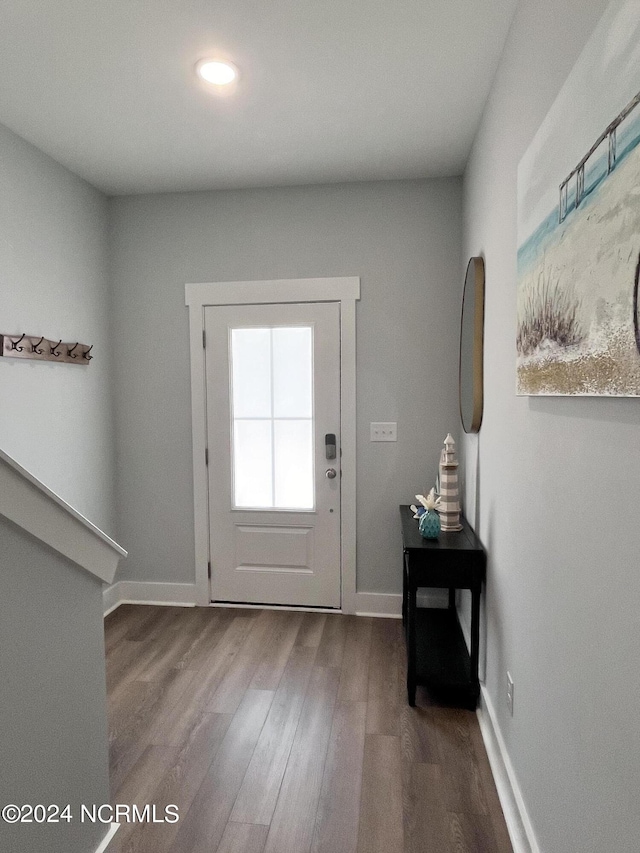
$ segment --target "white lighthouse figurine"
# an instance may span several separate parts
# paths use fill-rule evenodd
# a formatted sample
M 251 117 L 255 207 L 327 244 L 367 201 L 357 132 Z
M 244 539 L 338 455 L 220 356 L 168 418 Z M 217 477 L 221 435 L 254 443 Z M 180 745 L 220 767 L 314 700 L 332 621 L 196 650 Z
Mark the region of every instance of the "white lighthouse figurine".
M 455 441 L 449 432 L 444 442 L 444 447 L 441 453 L 439 468 L 439 478 L 441 503 L 438 509 L 440 515 L 442 531 L 461 531 L 458 479 L 458 462 L 455 449 Z

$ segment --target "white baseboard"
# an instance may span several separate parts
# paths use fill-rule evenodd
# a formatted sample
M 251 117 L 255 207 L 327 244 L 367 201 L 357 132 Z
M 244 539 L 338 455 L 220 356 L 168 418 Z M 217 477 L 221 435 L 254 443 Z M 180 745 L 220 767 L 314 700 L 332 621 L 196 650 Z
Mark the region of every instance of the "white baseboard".
M 418 608 L 433 608 L 444 609 L 448 608 L 448 589 L 432 588 L 426 589 L 418 590 L 416 602 Z
M 212 601 L 209 606 L 213 608 L 230 609 L 255 610 L 269 610 L 289 612 L 306 612 L 326 614 L 342 614 L 343 610 L 334 608 L 312 607 L 289 605 L 259 604 Z
M 402 618 L 402 595 L 398 594 L 367 592 L 356 592 L 356 615 L 391 618 Z M 433 589 L 418 591 L 417 598 L 417 607 L 445 608 L 448 606 L 448 589 Z
M 111 842 L 116 833 L 120 827 L 120 823 L 112 823 L 107 833 L 98 847 L 95 851 L 95 853 L 106 853 Z
M 396 594 L 356 592 L 356 615 L 361 616 L 370 616 L 392 618 L 401 618 L 402 614 L 402 594 Z
M 114 583 L 102 589 L 103 591 L 103 614 L 105 617 L 120 605 L 119 583 Z
M 485 687 L 481 685 L 480 705 L 477 712 L 480 728 L 513 848 L 514 853 L 540 853 L 540 850 L 509 755 L 500 730 L 491 700 Z
M 467 650 L 470 654 L 471 646 L 471 631 L 470 624 L 467 620 L 464 611 L 460 608 L 458 608 L 458 619 L 467 648 Z
M 122 604 L 129 603 L 152 604 L 161 604 L 179 606 L 195 606 L 196 598 L 196 584 L 145 582 L 123 580 L 115 583 L 103 590 L 103 608 L 105 616 Z M 392 618 L 401 618 L 402 608 L 402 594 L 357 592 L 356 597 L 356 615 Z M 418 592 L 417 601 L 418 607 L 446 607 L 448 602 L 447 590 L 435 590 Z
M 122 580 L 117 582 L 103 591 L 103 607 L 105 615 L 115 609 L 121 604 L 137 603 L 144 604 L 157 604 L 177 606 L 195 606 L 196 598 L 196 584 L 148 582 Z
M 524 801 L 499 727 L 493 706 L 486 687 L 482 684 L 477 714 L 481 732 L 507 826 L 514 853 L 541 853 L 530 822 Z M 470 625 L 465 616 L 465 611 L 459 608 L 458 613 L 459 621 L 468 652 L 471 646 Z

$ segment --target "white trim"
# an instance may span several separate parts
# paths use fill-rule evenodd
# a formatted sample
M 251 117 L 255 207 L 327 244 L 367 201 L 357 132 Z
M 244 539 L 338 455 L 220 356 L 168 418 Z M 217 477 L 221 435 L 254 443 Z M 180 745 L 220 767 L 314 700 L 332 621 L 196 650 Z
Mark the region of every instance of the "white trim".
M 105 616 L 122 604 L 147 604 L 191 607 L 196 605 L 196 584 L 129 581 L 124 579 L 103 590 L 103 610 Z
M 418 590 L 416 598 L 416 604 L 418 608 L 425 608 L 444 609 L 448 608 L 448 589 L 444 588 L 424 588 L 422 591 Z
M 200 283 L 185 284 L 185 303 L 189 308 L 192 416 L 195 560 L 195 604 L 207 606 L 211 599 L 208 573 L 209 551 L 209 522 L 207 477 L 205 464 L 206 432 L 206 401 L 205 358 L 202 338 L 204 327 L 204 307 L 212 305 L 339 302 L 341 315 L 341 443 L 342 450 L 341 511 L 342 613 L 356 612 L 356 394 L 356 339 L 355 303 L 360 297 L 360 279 L 355 277 Z
M 209 520 L 207 471 L 205 463 L 206 435 L 206 394 L 205 361 L 202 336 L 204 331 L 204 305 L 190 305 L 189 310 L 191 378 L 193 473 L 194 507 L 195 567 L 196 603 L 202 606 L 208 605 L 211 599 L 208 571 L 209 551 Z
M 514 853 L 541 853 L 508 752 L 498 724 L 494 709 L 486 687 L 481 685 L 480 705 L 477 712 L 481 732 L 511 841 Z
M 470 624 L 466 617 L 465 613 L 461 606 L 457 608 L 458 619 L 468 652 L 470 653 L 471 647 L 471 631 Z
M 338 277 L 332 278 L 287 279 L 282 280 L 191 283 L 185 285 L 185 304 L 191 307 L 201 308 L 210 305 L 265 304 L 280 303 L 357 301 L 360 297 L 360 279 L 356 277 Z
M 487 688 L 481 683 L 480 702 L 476 711 L 482 736 L 503 811 L 514 853 L 540 853 L 540 851 L 508 753 Z M 468 652 L 471 646 L 470 627 L 462 608 L 458 608 L 458 617 Z
M 342 610 L 333 608 L 313 607 L 286 605 L 261 604 L 245 603 L 222 602 L 211 602 L 209 606 L 213 608 L 232 609 L 259 610 L 275 610 L 291 612 L 304 612 L 328 614 L 342 614 Z
M 26 480 L 47 496 L 94 534 L 106 543 L 121 556 L 126 557 L 128 552 L 119 545 L 105 533 L 57 494 L 22 466 L 8 454 L 0 449 L 0 460 L 19 474 Z
M 356 576 L 356 367 L 356 315 L 355 300 L 359 298 L 359 280 L 344 279 L 346 285 L 353 281 L 357 282 L 357 294 L 351 299 L 343 298 L 341 302 L 341 355 L 340 359 L 341 381 L 341 434 L 340 438 L 341 452 L 341 557 L 342 576 L 341 603 L 343 612 L 349 614 L 357 613 Z
M 355 595 L 355 614 L 361 616 L 370 616 L 390 618 L 401 618 L 402 614 L 402 594 L 377 593 L 373 592 L 357 592 Z
M 355 597 L 355 605 L 354 612 L 359 616 L 369 616 L 389 618 L 402 618 L 402 594 L 367 592 L 356 592 Z M 417 607 L 448 608 L 448 590 L 433 589 L 417 593 Z
M 106 853 L 107 849 L 116 833 L 120 827 L 120 823 L 112 823 L 107 833 L 104 837 L 102 841 L 93 853 Z
M 112 582 L 120 557 L 127 557 L 127 552 L 97 527 L 7 454 L 0 450 L 0 514 L 71 561 L 77 564 L 104 582 Z
M 103 614 L 105 617 L 119 606 L 121 602 L 120 599 L 119 583 L 112 583 L 110 586 L 103 588 Z

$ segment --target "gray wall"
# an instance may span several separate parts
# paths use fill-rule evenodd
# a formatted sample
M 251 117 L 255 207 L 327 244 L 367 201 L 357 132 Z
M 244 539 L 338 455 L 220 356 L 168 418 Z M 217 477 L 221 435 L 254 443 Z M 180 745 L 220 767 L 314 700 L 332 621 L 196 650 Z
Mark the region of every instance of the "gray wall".
M 53 552 L 0 516 L 0 671 L 2 675 L 0 710 L 0 754 L 3 760 L 0 775 L 0 804 L 71 804 L 74 821 L 55 824 L 10 824 L 0 821 L 0 849 L 13 853 L 88 853 L 96 848 L 109 826 L 79 822 L 80 804 L 109 803 L 108 754 L 101 581 Z
M 86 367 L 0 358 L 0 447 L 102 528 L 112 531 L 113 439 L 109 376 L 110 344 L 107 335 L 108 288 L 107 241 L 107 201 L 101 194 L 4 127 L 0 127 L 0 334 L 31 333 L 94 345 L 94 360 Z
M 637 399 L 517 398 L 515 394 L 516 242 L 516 167 L 606 5 L 605 0 L 531 1 L 519 6 L 464 179 L 464 258 L 481 252 L 486 256 L 485 415 L 479 438 L 466 441 L 467 507 L 473 512 L 476 460 L 479 453 L 477 515 L 490 558 L 486 604 L 486 685 L 542 851 L 546 853 L 628 853 L 639 848 L 640 824 L 637 793 L 640 788 L 640 729 L 638 725 L 640 645 L 638 546 L 638 509 L 640 474 L 640 405 Z M 508 715 L 505 696 L 507 668 L 516 682 L 514 718 Z
M 457 430 L 457 329 L 460 294 L 461 186 L 457 179 L 116 198 L 111 202 L 114 320 L 118 338 L 115 366 L 118 538 L 131 553 L 119 577 L 153 581 L 193 582 L 194 576 L 190 387 L 187 310 L 184 305 L 185 282 L 360 275 L 363 297 L 357 307 L 358 589 L 366 591 L 397 592 L 401 589 L 397 505 L 434 483 L 440 446 L 448 430 Z M 370 444 L 369 421 L 398 421 L 398 444 Z

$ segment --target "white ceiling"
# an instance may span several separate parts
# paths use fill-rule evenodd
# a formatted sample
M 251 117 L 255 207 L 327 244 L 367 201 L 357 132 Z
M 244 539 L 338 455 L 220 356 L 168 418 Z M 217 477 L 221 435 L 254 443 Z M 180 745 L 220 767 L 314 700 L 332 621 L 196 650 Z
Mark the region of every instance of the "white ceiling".
M 3 0 L 0 10 L 0 121 L 103 191 L 113 194 L 436 176 L 462 173 L 517 0 L 182 0 Z M 193 74 L 196 60 L 211 55 L 232 59 L 242 72 L 235 90 L 223 96 L 206 91 Z

